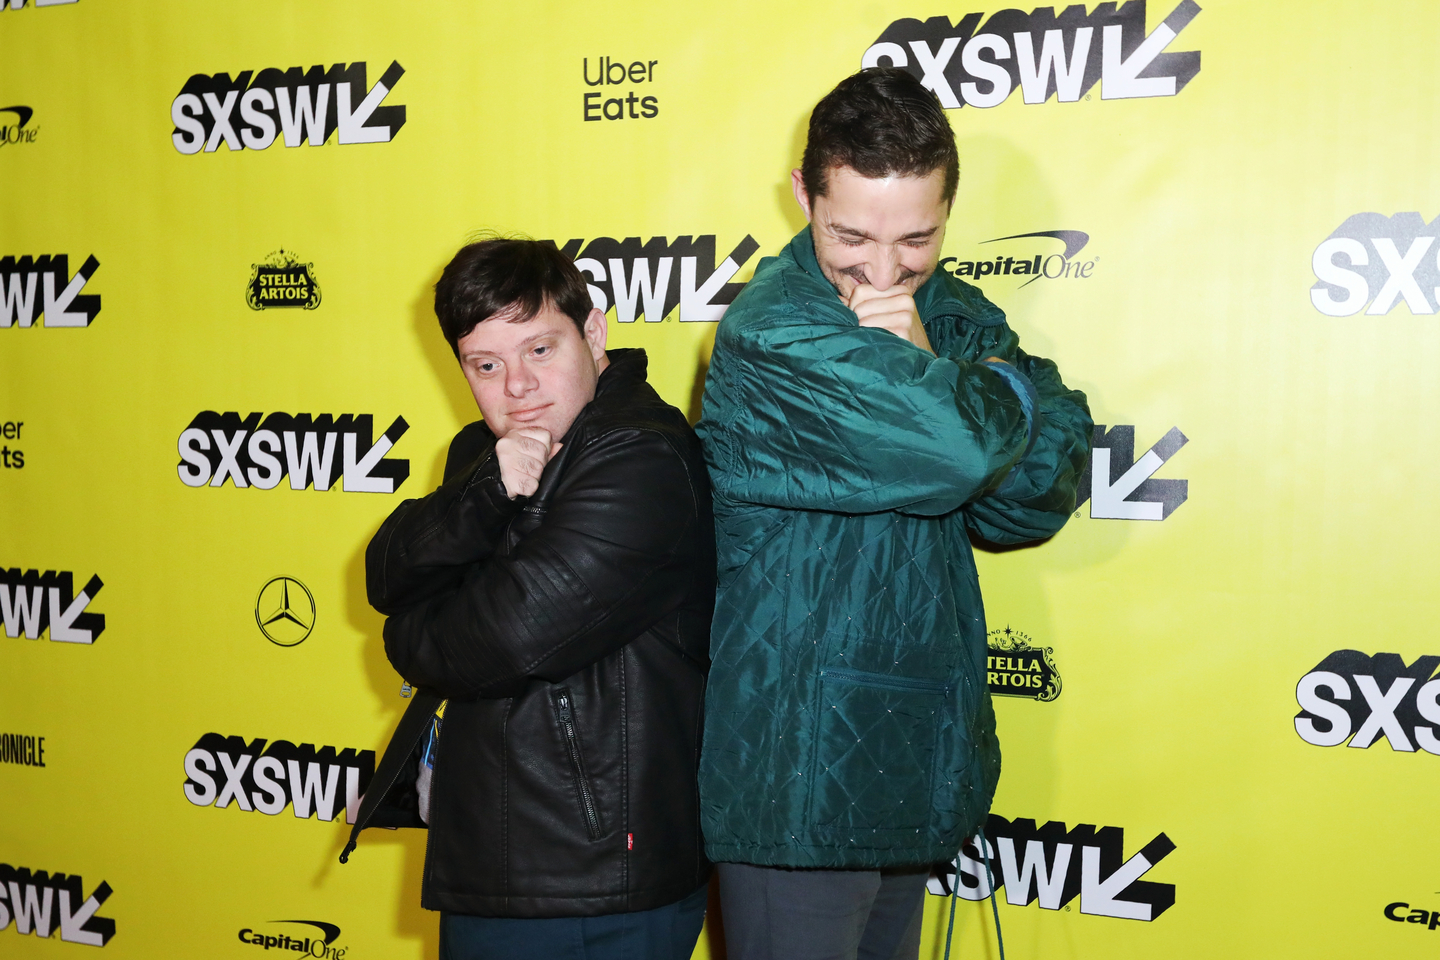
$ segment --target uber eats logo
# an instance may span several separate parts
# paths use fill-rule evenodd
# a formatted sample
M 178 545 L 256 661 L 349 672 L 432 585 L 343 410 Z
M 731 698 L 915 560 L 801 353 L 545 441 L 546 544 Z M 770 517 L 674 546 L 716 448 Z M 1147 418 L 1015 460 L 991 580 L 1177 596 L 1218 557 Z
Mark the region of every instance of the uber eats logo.
M 1313 252 L 1312 268 L 1318 282 L 1309 289 L 1312 303 L 1323 315 L 1339 317 L 1352 316 L 1364 310 L 1366 315 L 1386 315 L 1403 301 L 1411 315 L 1431 315 L 1440 305 L 1440 216 L 1427 225 L 1417 211 L 1387 217 L 1378 213 L 1361 213 L 1350 216 Z
M 327 745 L 317 750 L 312 744 L 296 745 L 287 741 L 254 740 L 247 745 L 243 737 L 206 733 L 184 756 L 185 781 L 182 792 L 192 805 L 225 808 L 233 804 L 242 811 L 278 815 L 289 805 L 296 818 L 332 821 L 343 809 L 347 823 L 354 823 L 360 801 L 374 773 L 375 751 L 349 748 L 342 751 Z
M 582 69 L 585 85 L 602 89 L 583 93 L 583 115 L 585 121 L 637 119 L 654 119 L 659 113 L 658 96 L 645 95 L 656 80 L 656 70 L 659 60 L 636 60 L 627 62 L 602 55 L 592 64 L 588 57 L 582 58 Z M 625 86 L 626 90 L 609 90 L 613 86 Z
M 409 460 L 384 458 L 409 428 L 403 417 L 397 417 L 380 437 L 372 441 L 373 415 L 350 415 L 271 414 L 253 413 L 242 419 L 238 413 L 205 411 L 196 416 L 180 435 L 178 473 L 182 482 L 191 487 L 232 485 L 237 488 L 275 489 L 287 476 L 292 490 L 330 490 L 338 479 L 344 492 L 393 493 L 409 477 Z
M 172 143 L 181 154 L 217 151 L 222 143 L 230 151 L 267 149 L 279 139 L 288 147 L 324 145 L 334 133 L 339 145 L 390 142 L 407 120 L 404 105 L 381 105 L 405 71 L 394 61 L 372 87 L 367 84 L 367 63 L 336 64 L 327 71 L 319 64 L 306 71 L 297 66 L 284 71 L 270 67 L 257 72 L 245 70 L 232 80 L 228 73 L 192 75 L 171 103 Z
M 7 637 L 37 640 L 48 631 L 49 639 L 56 642 L 92 644 L 105 629 L 105 614 L 86 611 L 89 605 L 104 585 L 99 576 L 91 576 L 77 596 L 74 592 L 74 573 L 49 570 L 42 573 L 34 569 L 0 569 L 0 617 Z
M 44 327 L 87 327 L 101 310 L 101 295 L 80 293 L 98 269 L 99 261 L 92 255 L 88 256 L 72 278 L 69 272 L 69 255 L 0 256 L 0 328 L 15 326 L 29 328 L 42 317 Z
M 101 947 L 105 946 L 115 934 L 115 920 L 95 915 L 113 891 L 107 882 L 101 881 L 87 898 L 83 892 L 83 879 L 79 874 L 48 873 L 0 863 L 0 932 L 12 929 L 19 935 L 32 935 L 46 940 L 58 930 L 62 941 Z
M 680 322 L 717 322 L 744 284 L 731 281 L 760 246 L 749 234 L 716 266 L 716 235 L 680 236 L 673 241 L 657 236 L 643 244 L 638 236 L 619 241 L 606 237 L 589 240 L 571 239 L 560 250 L 587 276 L 589 293 L 596 308 L 607 312 L 613 303 L 617 322 L 630 323 L 642 315 L 647 322 L 660 322 L 678 306 Z
M 1333 747 L 1349 741 L 1348 747 L 1365 749 L 1384 739 L 1392 751 L 1415 752 L 1417 747 L 1427 753 L 1440 754 L 1440 677 L 1432 677 L 1440 663 L 1440 656 L 1419 656 L 1408 668 L 1398 653 L 1378 653 L 1372 656 L 1353 650 L 1334 651 L 1298 680 L 1296 698 L 1301 710 L 1294 718 L 1294 728 L 1303 741 L 1316 746 Z
M 1034 819 L 1007 820 L 993 813 L 987 818 L 985 833 L 988 843 L 977 837 L 965 842 L 956 860 L 940 869 L 928 882 L 929 892 L 942 896 L 955 895 L 973 901 L 985 900 L 996 889 L 1004 888 L 1006 903 L 1022 907 L 1038 901 L 1041 909 L 1062 910 L 1078 896 L 1080 913 L 1152 922 L 1175 903 L 1175 885 L 1140 879 L 1177 847 L 1163 832 L 1127 859 L 1124 855 L 1124 828 L 1082 824 L 1068 830 L 1063 822 L 1051 821 L 1037 828 Z
M 1091 500 L 1091 518 L 1161 521 L 1188 499 L 1188 481 L 1181 479 L 1156 479 L 1152 476 L 1189 440 L 1177 427 L 1173 427 L 1137 460 L 1134 455 L 1134 425 L 1116 425 L 1107 430 L 1103 424 L 1095 424 L 1093 431 L 1092 454 L 1079 483 L 1076 508 Z
M 896 66 L 912 72 L 947 108 L 999 106 L 1018 88 L 1025 104 L 1042 104 L 1052 97 L 1061 103 L 1079 101 L 1099 81 L 1102 100 L 1176 96 L 1200 71 L 1200 52 L 1164 52 L 1201 9 L 1193 0 L 1182 0 L 1155 29 L 1146 34 L 1146 0 L 1129 0 L 1117 9 L 1115 2 L 1099 3 L 1088 15 L 1083 4 L 1068 5 L 1057 17 L 1054 7 L 1035 8 L 1029 15 L 1018 9 L 1001 10 L 986 19 L 983 13 L 966 13 L 953 26 L 946 16 L 895 20 L 862 55 L 862 66 Z

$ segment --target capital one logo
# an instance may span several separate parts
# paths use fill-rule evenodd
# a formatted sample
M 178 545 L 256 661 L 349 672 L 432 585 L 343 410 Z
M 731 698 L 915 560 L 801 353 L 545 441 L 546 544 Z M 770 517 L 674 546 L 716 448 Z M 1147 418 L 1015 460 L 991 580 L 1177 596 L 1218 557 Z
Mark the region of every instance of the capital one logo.
M 924 22 L 910 18 L 894 21 L 862 55 L 862 67 L 891 66 L 907 69 L 935 93 L 945 109 L 999 106 L 1019 87 L 1025 104 L 1044 104 L 1052 95 L 1061 103 L 1078 101 L 1099 81 L 1102 100 L 1176 96 L 1200 71 L 1200 52 L 1164 52 L 1201 9 L 1193 0 L 1184 0 L 1147 36 L 1145 0 L 1130 0 L 1117 10 L 1114 2 L 1100 3 L 1088 15 L 1083 4 L 1068 5 L 1057 17 L 1053 7 L 1036 8 L 1029 14 L 1014 8 L 995 13 L 981 25 L 984 13 L 967 13 L 953 26 L 947 16 L 932 17 Z
M 275 489 L 288 476 L 290 489 L 328 491 L 339 480 L 343 492 L 393 493 L 409 477 L 409 460 L 384 457 L 409 428 L 403 417 L 397 417 L 380 437 L 372 442 L 373 415 L 313 416 L 309 414 L 253 413 L 242 419 L 237 412 L 218 413 L 208 410 L 197 415 L 180 435 L 178 474 L 182 482 L 191 487 L 220 487 L 228 483 L 237 488 Z
M 1362 312 L 1375 316 L 1389 314 L 1402 300 L 1412 315 L 1434 314 L 1440 299 L 1440 216 L 1427 225 L 1417 211 L 1385 216 L 1378 213 L 1361 213 L 1350 216 L 1313 252 L 1312 268 L 1318 282 L 1310 288 L 1311 303 L 1326 316 L 1345 317 Z
M 1080 913 L 1152 922 L 1175 903 L 1175 885 L 1140 879 L 1177 847 L 1162 831 L 1128 859 L 1124 857 L 1124 828 L 1080 824 L 1068 830 L 1064 822 L 1050 821 L 1037 828 L 1034 819 L 1007 820 L 993 813 L 987 818 L 984 841 L 978 836 L 965 842 L 957 859 L 928 881 L 929 892 L 943 896 L 955 895 L 971 901 L 984 900 L 1003 886 L 1007 903 L 1022 907 L 1038 901 L 1040 909 L 1060 910 L 1078 896 Z
M 172 102 L 173 141 L 176 151 L 187 155 L 218 150 L 222 143 L 231 151 L 268 149 L 280 138 L 286 147 L 321 146 L 336 132 L 339 145 L 390 142 L 406 121 L 405 105 L 381 105 L 405 71 L 394 61 L 372 87 L 367 84 L 367 63 L 335 64 L 327 71 L 319 64 L 304 72 L 299 66 L 287 69 L 267 68 L 256 72 L 245 70 L 232 80 L 228 73 L 192 75 Z
M 1301 710 L 1294 719 L 1294 728 L 1302 740 L 1315 746 L 1332 747 L 1349 741 L 1348 747 L 1366 749 L 1383 738 L 1393 751 L 1414 753 L 1418 749 L 1440 756 L 1440 677 L 1432 677 L 1440 663 L 1440 656 L 1421 656 L 1407 667 L 1398 653 L 1378 653 L 1372 656 L 1351 649 L 1333 652 L 1302 677 L 1296 687 L 1296 698 Z
M 0 257 L 0 329 L 15 326 L 28 329 L 43 315 L 45 327 L 87 327 L 101 310 L 101 295 L 80 293 L 98 269 L 99 261 L 92 255 L 88 256 L 72 278 L 69 273 L 69 256 L 57 255 Z
M 48 631 L 51 641 L 91 645 L 105 629 L 105 614 L 86 611 L 104 584 L 98 576 L 91 576 L 77 596 L 74 592 L 74 573 L 28 569 L 23 574 L 19 568 L 0 569 L 0 616 L 7 637 L 37 640 Z
M 10 145 L 31 144 L 38 138 L 39 127 L 27 127 L 35 111 L 30 107 L 23 105 L 14 105 L 0 108 L 0 114 L 14 114 L 14 122 L 0 122 L 0 148 Z
M 605 236 L 588 241 L 572 239 L 559 249 L 585 274 L 593 305 L 604 312 L 613 304 L 617 322 L 630 323 L 643 315 L 646 322 L 660 322 L 678 307 L 679 322 L 717 322 L 744 286 L 732 280 L 760 246 L 749 234 L 716 266 L 716 235 L 680 236 L 673 241 L 657 236 L 642 244 L 638 236 L 619 241 Z
M 1158 479 L 1153 476 L 1189 439 L 1174 426 L 1137 460 L 1134 455 L 1135 429 L 1133 425 L 1116 425 L 1107 430 L 1104 425 L 1096 424 L 1093 429 L 1092 454 L 1079 483 L 1076 509 L 1089 500 L 1091 504 L 1090 517 L 1098 519 L 1162 521 L 1188 499 L 1188 481 L 1183 479 Z
M 360 799 L 374 774 L 375 751 L 349 748 L 339 752 L 335 747 L 277 741 L 256 739 L 247 745 L 243 737 L 206 733 L 185 755 L 183 793 L 192 805 L 224 808 L 234 804 L 239 810 L 276 816 L 289 806 L 296 818 L 332 821 L 343 809 L 347 823 L 355 823 Z
M 0 863 L 0 932 L 13 928 L 17 934 L 48 939 L 58 927 L 62 941 L 101 947 L 105 946 L 115 934 L 115 920 L 95 915 L 99 908 L 111 895 L 112 889 L 105 881 L 100 882 L 87 898 L 83 892 L 83 878 L 77 874 L 49 873 Z

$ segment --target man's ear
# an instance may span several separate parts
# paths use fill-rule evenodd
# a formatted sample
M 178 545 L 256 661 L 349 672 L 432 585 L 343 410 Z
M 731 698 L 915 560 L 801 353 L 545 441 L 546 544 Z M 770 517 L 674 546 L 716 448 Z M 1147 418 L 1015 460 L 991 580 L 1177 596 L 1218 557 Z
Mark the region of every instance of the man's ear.
M 806 190 L 801 169 L 793 169 L 791 176 L 794 195 L 808 222 L 812 221 L 810 199 Z
M 604 359 L 608 332 L 605 314 L 597 308 L 593 308 L 587 316 L 584 326 L 584 338 L 589 346 L 594 360 L 598 363 Z

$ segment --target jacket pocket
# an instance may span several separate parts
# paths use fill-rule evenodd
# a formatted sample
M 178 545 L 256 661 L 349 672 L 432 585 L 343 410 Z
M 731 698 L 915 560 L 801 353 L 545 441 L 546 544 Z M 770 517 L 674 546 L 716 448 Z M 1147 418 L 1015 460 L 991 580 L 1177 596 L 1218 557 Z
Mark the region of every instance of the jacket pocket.
M 567 688 L 558 688 L 552 693 L 560 729 L 575 780 L 577 797 L 589 839 L 593 841 L 600 839 L 604 832 L 594 791 L 584 763 L 579 727 L 572 696 Z
M 887 829 L 924 827 L 928 821 L 936 734 L 950 686 L 945 682 L 876 674 L 852 669 L 827 667 L 821 670 L 820 715 L 817 722 L 815 779 L 811 791 L 810 816 L 815 825 L 845 829 Z

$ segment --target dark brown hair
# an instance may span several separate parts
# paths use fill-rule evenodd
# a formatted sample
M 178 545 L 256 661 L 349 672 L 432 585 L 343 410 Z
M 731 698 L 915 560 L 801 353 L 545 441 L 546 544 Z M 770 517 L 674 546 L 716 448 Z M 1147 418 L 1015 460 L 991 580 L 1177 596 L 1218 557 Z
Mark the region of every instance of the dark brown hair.
M 923 177 L 944 168 L 944 199 L 953 202 L 958 182 L 958 154 L 949 121 L 937 97 L 909 72 L 888 66 L 865 69 L 841 81 L 812 111 L 801 169 L 804 186 L 811 200 L 826 195 L 828 170 L 846 166 L 864 177 L 906 176 Z
M 529 321 L 548 304 L 572 319 L 583 336 L 585 321 L 593 305 L 585 280 L 573 263 L 551 243 L 525 239 L 489 238 L 463 246 L 447 265 L 435 287 L 435 311 L 443 334 L 458 358 L 458 341 L 470 333 L 478 324 L 500 314 L 509 322 Z

